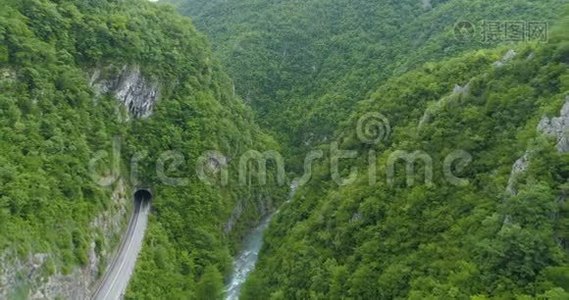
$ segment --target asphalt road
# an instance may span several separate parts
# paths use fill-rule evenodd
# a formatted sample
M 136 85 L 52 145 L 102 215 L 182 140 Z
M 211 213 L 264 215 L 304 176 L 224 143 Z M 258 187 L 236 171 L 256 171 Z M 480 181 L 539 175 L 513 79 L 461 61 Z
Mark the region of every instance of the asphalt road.
M 150 201 L 143 199 L 135 199 L 135 205 L 134 212 L 128 226 L 127 233 L 121 244 L 119 252 L 107 270 L 101 282 L 93 295 L 92 299 L 97 300 L 101 300 L 122 299 L 134 270 L 137 258 L 142 246 L 145 231 L 147 226 L 150 207 Z

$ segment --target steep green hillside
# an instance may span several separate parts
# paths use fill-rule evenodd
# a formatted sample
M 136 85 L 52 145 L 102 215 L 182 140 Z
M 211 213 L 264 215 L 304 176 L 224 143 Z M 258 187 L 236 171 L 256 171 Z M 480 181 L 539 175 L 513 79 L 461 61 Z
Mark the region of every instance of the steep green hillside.
M 275 132 L 278 139 L 291 148 L 303 148 L 293 165 L 300 166 L 302 153 L 314 145 L 331 137 L 339 120 L 343 120 L 357 102 L 366 99 L 368 93 L 389 77 L 412 69 L 424 62 L 453 56 L 467 50 L 489 47 L 510 40 L 503 36 L 491 40 L 492 31 L 485 32 L 484 21 L 503 23 L 510 21 L 532 21 L 545 22 L 554 20 L 559 11 L 551 8 L 560 7 L 567 0 L 530 1 L 526 0 L 508 1 L 426 0 L 393 0 L 377 1 L 321 0 L 294 1 L 236 0 L 231 1 L 171 0 L 179 5 L 181 11 L 193 17 L 197 27 L 208 33 L 216 50 L 235 82 L 237 92 L 252 104 L 261 125 Z M 457 40 L 453 28 L 458 21 L 471 22 L 476 28 L 474 37 Z
M 146 244 L 127 298 L 202 298 L 197 292 L 205 290 L 198 284 L 217 287 L 230 267 L 231 256 L 244 231 L 282 199 L 272 176 L 266 185 L 238 184 L 237 170 L 240 155 L 248 150 L 278 149 L 278 145 L 252 122 L 252 113 L 233 93 L 231 83 L 212 56 L 205 38 L 196 32 L 192 24 L 172 9 L 140 0 L 115 1 L 107 0 L 90 1 L 2 0 L 0 15 L 0 242 L 2 280 L 16 280 L 16 284 L 0 285 L 0 291 L 7 292 L 9 297 L 28 297 L 45 284 L 45 276 L 73 274 L 77 267 L 93 271 L 91 258 L 99 258 L 99 276 L 112 245 L 117 243 L 118 235 L 109 238 L 104 216 L 109 215 L 123 225 L 127 214 L 113 196 L 118 189 L 130 208 L 130 194 L 135 185 L 151 187 L 155 196 Z M 215 183 L 211 186 L 199 180 L 195 170 L 199 157 L 213 149 L 221 155 L 204 157 L 210 162 L 210 177 L 227 162 L 230 174 L 228 184 Z M 30 273 L 25 266 L 28 257 L 47 257 Z M 130 181 L 133 158 L 139 158 L 138 181 Z M 123 105 L 115 98 L 121 98 L 119 91 L 134 97 L 134 102 Z M 124 91 L 110 83 L 115 82 L 134 85 Z M 186 181 L 168 181 L 166 177 L 184 177 Z M 109 181 L 105 186 L 99 185 L 92 177 Z M 159 159 L 164 161 L 164 174 L 160 176 Z M 181 164 L 175 165 L 176 155 L 184 156 Z M 148 101 L 140 104 L 142 94 Z M 71 276 L 70 281 L 84 279 Z M 20 257 L 24 266 L 18 269 Z M 117 168 L 111 167 L 118 158 Z M 113 153 L 113 146 L 121 151 Z
M 569 171 L 569 151 L 566 135 L 569 116 L 569 16 L 547 45 L 523 44 L 515 47 L 473 52 L 443 62 L 426 64 L 416 70 L 388 80 L 366 101 L 360 103 L 349 121 L 344 123 L 333 140 L 338 144 L 322 145 L 325 155 L 315 167 L 313 180 L 298 192 L 294 200 L 281 209 L 269 230 L 259 264 L 243 291 L 243 299 L 530 299 L 569 299 L 569 203 L 567 199 Z M 339 187 L 330 168 L 331 147 L 359 152 L 354 158 L 341 160 L 339 173 L 344 180 L 357 166 L 358 178 Z M 374 112 L 383 114 L 383 126 L 376 128 L 357 127 Z M 384 138 L 376 143 L 368 143 L 374 135 Z M 406 169 L 405 159 L 409 159 L 415 171 Z M 406 156 L 397 150 L 417 154 Z
M 263 170 L 242 158 L 261 158 L 261 151 L 277 150 L 291 160 L 288 171 L 301 171 L 304 157 L 323 157 L 305 161 L 305 170 L 312 170 L 312 181 L 302 182 L 295 197 L 280 209 L 269 227 L 258 265 L 242 291 L 243 299 L 569 299 L 569 138 L 569 17 L 565 17 L 553 35 L 524 37 L 503 35 L 487 41 L 489 26 L 521 21 L 524 26 L 545 26 L 556 21 L 566 0 L 515 1 L 415 0 L 350 1 L 346 0 L 173 0 L 213 40 L 215 56 L 207 40 L 173 8 L 144 0 L 0 0 L 0 298 L 85 298 L 102 273 L 126 224 L 134 188 L 150 188 L 153 194 L 152 211 L 144 245 L 125 299 L 219 299 L 244 233 L 283 202 L 288 191 L 274 174 L 280 164 L 270 163 L 266 185 L 255 178 Z M 474 32 L 453 30 L 459 20 L 475 26 Z M 221 59 L 235 83 L 225 74 L 215 57 Z M 251 110 L 237 95 L 242 96 L 255 110 Z M 285 150 L 266 131 L 274 134 Z

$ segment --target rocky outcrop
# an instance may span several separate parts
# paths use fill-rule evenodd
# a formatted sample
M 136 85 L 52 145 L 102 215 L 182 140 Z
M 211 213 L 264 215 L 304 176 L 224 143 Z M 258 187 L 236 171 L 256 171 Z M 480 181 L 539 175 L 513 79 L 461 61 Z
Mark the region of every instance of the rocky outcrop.
M 423 9 L 427 10 L 431 10 L 433 7 L 431 1 L 432 0 L 421 0 L 423 8 Z
M 516 185 L 518 177 L 526 171 L 529 165 L 529 152 L 526 152 L 522 157 L 517 160 L 516 161 L 513 166 L 511 171 L 506 190 L 507 193 L 513 195 L 517 194 L 517 192 Z
M 108 72 L 100 69 L 95 70 L 91 76 L 90 83 L 91 87 L 100 95 L 110 93 L 121 103 L 125 106 L 130 115 L 135 118 L 146 118 L 150 116 L 157 101 L 160 95 L 157 83 L 152 82 L 143 76 L 138 66 L 129 67 L 125 66 L 117 73 L 119 74 L 101 75 Z
M 11 82 L 15 81 L 16 75 L 14 71 L 10 69 L 8 69 L 0 68 L 0 82 L 4 81 L 7 82 Z
M 75 268 L 68 274 L 63 274 L 59 267 L 54 264 L 55 259 L 52 254 L 44 253 L 32 253 L 23 258 L 19 257 L 13 250 L 4 252 L 0 258 L 0 299 L 9 299 L 21 297 L 28 299 L 89 299 L 96 283 L 106 264 L 111 261 L 113 250 L 117 246 L 122 230 L 126 225 L 128 200 L 126 188 L 120 180 L 112 194 L 112 204 L 110 208 L 95 218 L 91 223 L 91 240 L 88 251 L 88 260 L 85 266 Z M 99 232 L 103 233 L 103 238 L 106 242 L 98 248 L 95 240 Z M 117 241 L 113 244 L 109 241 Z
M 235 225 L 241 221 L 241 217 L 245 210 L 254 210 L 260 222 L 264 217 L 269 215 L 275 211 L 275 207 L 272 200 L 271 196 L 266 196 L 258 195 L 256 199 L 254 198 L 241 200 L 237 203 L 232 212 L 231 215 L 223 227 L 223 231 L 226 235 L 232 232 Z
M 230 217 L 224 225 L 224 229 L 223 230 L 224 234 L 229 234 L 233 229 L 240 217 L 243 212 L 243 202 L 239 201 L 233 210 Z
M 567 97 L 563 106 L 560 113 L 560 116 L 551 118 L 545 117 L 542 118 L 538 126 L 538 130 L 542 133 L 552 137 L 556 138 L 557 142 L 556 146 L 558 151 L 562 153 L 569 152 L 569 97 Z
M 506 64 L 512 60 L 517 56 L 517 52 L 515 50 L 511 49 L 500 59 L 500 60 L 495 62 L 493 65 L 498 68 L 505 66 Z
M 453 90 L 453 94 L 467 95 L 469 93 L 470 89 L 470 84 L 466 84 L 465 86 L 461 86 L 457 84 L 454 88 Z
M 545 116 L 541 119 L 537 127 L 537 131 L 548 136 L 554 137 L 557 141 L 556 147 L 559 152 L 564 153 L 569 152 L 569 96 L 566 98 L 559 117 L 549 118 Z M 513 195 L 517 194 L 515 187 L 518 176 L 526 171 L 529 165 L 530 159 L 530 154 L 527 150 L 524 155 L 514 163 L 508 182 L 506 190 L 509 194 Z
M 462 96 L 466 96 L 470 91 L 470 83 L 468 83 L 463 86 L 457 84 L 453 89 L 452 93 L 446 96 L 435 102 L 429 104 L 418 124 L 418 129 L 424 128 L 424 125 L 430 123 L 434 117 L 450 103 L 458 99 Z
M 569 132 L 569 96 L 566 98 L 559 117 L 549 118 L 545 116 L 541 119 L 537 127 L 537 131 L 542 134 L 556 138 L 557 143 L 556 145 L 558 152 L 565 153 L 569 151 L 569 142 L 568 138 Z M 507 185 L 506 192 L 510 195 L 516 195 L 518 192 L 516 187 L 519 176 L 526 172 L 529 166 L 531 158 L 531 153 L 527 150 L 526 153 L 514 163 Z M 555 236 L 556 243 L 563 249 L 569 252 L 569 241 Z M 511 215 L 505 215 L 504 217 L 503 226 L 511 223 Z M 566 201 L 566 195 L 562 195 L 558 198 L 558 202 L 562 202 Z M 560 215 L 556 214 L 553 219 L 558 219 Z
M 46 251 L 31 251 L 28 255 L 23 255 L 14 249 L 9 249 L 0 255 L 0 299 L 22 298 L 31 299 L 89 299 L 92 291 L 119 243 L 121 235 L 128 219 L 128 208 L 130 198 L 127 194 L 123 181 L 119 180 L 112 193 L 111 205 L 92 220 L 87 237 L 88 241 L 87 259 L 82 266 L 63 271 L 60 257 Z M 90 77 L 90 84 L 97 96 L 106 95 L 112 95 L 125 107 L 128 114 L 127 118 L 145 118 L 151 115 L 159 96 L 158 84 L 143 76 L 138 66 L 125 67 L 113 71 L 112 67 L 104 68 L 99 68 L 93 71 Z M 17 75 L 9 69 L 0 69 L 0 83 L 14 80 Z M 214 167 L 218 167 L 219 161 L 215 160 L 209 163 Z
M 450 103 L 461 99 L 461 97 L 466 96 L 470 93 L 471 83 L 474 79 L 474 78 L 467 83 L 463 86 L 456 84 L 452 92 L 448 95 L 435 102 L 431 103 L 427 108 L 424 114 L 419 122 L 418 128 L 420 129 L 426 124 L 430 122 L 438 112 L 442 110 L 447 105 Z M 497 61 L 492 64 L 495 68 L 500 68 L 504 66 L 516 58 L 518 54 L 515 50 L 512 49 L 505 53 L 501 59 Z M 486 77 L 489 73 L 483 73 L 480 77 Z

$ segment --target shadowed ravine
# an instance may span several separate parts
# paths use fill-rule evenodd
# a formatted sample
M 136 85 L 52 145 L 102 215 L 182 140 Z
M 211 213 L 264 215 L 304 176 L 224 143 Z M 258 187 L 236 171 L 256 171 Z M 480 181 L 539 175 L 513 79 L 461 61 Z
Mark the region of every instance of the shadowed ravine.
M 243 246 L 244 247 L 235 260 L 234 263 L 233 271 L 230 282 L 226 288 L 227 291 L 226 300 L 234 300 L 239 299 L 240 291 L 248 276 L 254 268 L 257 261 L 259 252 L 263 244 L 263 235 L 269 224 L 273 216 L 279 212 L 278 209 L 276 212 L 263 219 L 260 224 L 253 231 L 249 233 L 245 239 Z M 297 188 L 296 181 L 291 184 L 291 190 L 288 202 L 292 199 Z

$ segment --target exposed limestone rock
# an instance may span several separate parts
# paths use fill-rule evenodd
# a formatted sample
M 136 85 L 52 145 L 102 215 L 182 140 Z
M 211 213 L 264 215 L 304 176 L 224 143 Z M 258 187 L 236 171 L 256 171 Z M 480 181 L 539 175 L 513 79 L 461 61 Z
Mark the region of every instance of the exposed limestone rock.
M 233 210 L 230 217 L 224 226 L 224 233 L 226 234 L 230 233 L 233 229 L 234 226 L 237 222 L 241 215 L 243 211 L 243 206 L 242 201 L 239 201 Z
M 465 86 L 461 86 L 457 84 L 454 88 L 453 90 L 453 94 L 457 94 L 466 95 L 470 90 L 470 84 L 466 84 Z
M 124 184 L 120 180 L 112 194 L 112 206 L 96 218 L 91 224 L 91 241 L 88 253 L 88 262 L 85 266 L 73 268 L 70 274 L 63 274 L 53 263 L 54 259 L 50 254 L 42 253 L 29 254 L 26 258 L 20 258 L 12 248 L 0 255 L 0 299 L 11 299 L 15 291 L 21 289 L 17 294 L 27 293 L 26 299 L 89 299 L 100 273 L 100 268 L 110 261 L 113 250 L 118 245 L 111 245 L 110 241 L 118 241 L 123 228 L 126 224 L 128 198 Z M 97 235 L 97 231 L 103 232 L 105 242 L 99 254 L 97 253 L 96 244 L 94 240 Z
M 226 235 L 231 232 L 236 224 L 238 223 L 241 216 L 245 210 L 247 206 L 253 206 L 253 208 L 256 212 L 259 217 L 257 221 L 261 221 L 265 217 L 272 213 L 275 209 L 272 201 L 272 198 L 268 197 L 264 198 L 260 195 L 258 199 L 250 199 L 240 200 L 236 205 L 233 210 L 229 219 L 224 225 L 223 230 Z
M 15 81 L 16 77 L 16 73 L 13 70 L 9 69 L 0 68 L 0 82 L 4 81 L 11 82 Z
M 432 9 L 433 6 L 432 5 L 431 0 L 421 0 L 423 7 L 423 9 L 428 10 Z
M 450 103 L 456 99 L 460 99 L 460 97 L 469 93 L 470 89 L 470 83 L 463 86 L 457 84 L 450 95 L 446 96 L 435 102 L 429 104 L 422 117 L 419 123 L 418 128 L 420 129 L 426 124 L 430 122 L 434 116 L 446 106 Z
M 90 84 L 98 94 L 103 94 L 110 93 L 120 102 L 126 107 L 131 116 L 135 118 L 145 118 L 150 116 L 159 97 L 159 91 L 157 83 L 151 82 L 143 76 L 138 66 L 130 67 L 124 66 L 118 74 L 112 75 L 108 78 L 103 78 L 99 69 L 95 70 L 90 79 Z
M 515 50 L 511 49 L 498 61 L 493 64 L 495 67 L 499 68 L 504 66 L 505 65 L 517 56 L 517 52 Z
M 538 126 L 538 131 L 542 133 L 557 138 L 557 148 L 559 152 L 564 153 L 569 152 L 569 97 L 567 97 L 564 105 L 561 110 L 559 117 L 550 118 L 544 117 L 541 120 Z
M 568 95 L 561 110 L 559 117 L 550 118 L 544 117 L 542 118 L 537 127 L 537 131 L 543 134 L 557 138 L 557 150 L 562 153 L 569 152 L 569 97 Z M 515 187 L 518 175 L 526 171 L 529 165 L 529 152 L 526 152 L 523 156 L 514 163 L 511 174 L 509 178 L 506 191 L 510 194 L 513 195 L 517 194 Z
M 529 165 L 529 152 L 526 152 L 525 154 L 514 163 L 510 176 L 508 180 L 508 184 L 506 189 L 507 193 L 511 194 L 512 195 L 516 195 L 518 191 L 516 190 L 515 186 L 519 175 L 525 172 L 527 169 Z
M 362 213 L 358 212 L 357 212 L 353 214 L 349 222 L 352 223 L 356 223 L 362 220 L 363 218 L 363 217 Z

